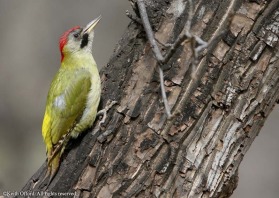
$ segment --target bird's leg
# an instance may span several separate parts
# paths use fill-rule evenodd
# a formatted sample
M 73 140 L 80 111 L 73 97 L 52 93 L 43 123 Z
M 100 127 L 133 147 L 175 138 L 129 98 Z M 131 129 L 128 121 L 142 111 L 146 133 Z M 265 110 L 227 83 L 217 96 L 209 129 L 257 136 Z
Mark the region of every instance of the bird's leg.
M 118 101 L 108 101 L 107 104 L 104 109 L 103 109 L 99 111 L 98 110 L 96 117 L 99 116 L 103 115 L 102 116 L 102 118 L 100 122 L 99 121 L 99 126 L 100 128 L 103 123 L 104 125 L 107 115 L 107 113 L 111 107 L 118 103 L 116 102 Z

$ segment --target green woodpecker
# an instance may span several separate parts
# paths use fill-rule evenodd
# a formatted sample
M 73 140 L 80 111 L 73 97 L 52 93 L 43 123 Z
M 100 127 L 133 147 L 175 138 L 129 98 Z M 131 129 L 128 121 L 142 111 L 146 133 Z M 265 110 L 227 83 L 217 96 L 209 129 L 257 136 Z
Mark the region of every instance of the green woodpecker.
M 48 164 L 48 169 L 45 178 L 49 177 L 49 184 L 59 168 L 60 162 L 60 158 L 67 143 L 70 138 L 76 138 L 79 134 L 92 125 L 95 120 L 100 99 L 101 91 L 101 85 L 99 73 L 94 59 L 92 55 L 92 46 L 94 34 L 93 29 L 99 21 L 101 17 L 98 17 L 83 28 L 77 26 L 65 32 L 60 39 L 61 65 L 51 84 L 47 97 L 46 108 L 42 128 L 42 135 L 46 145 Z

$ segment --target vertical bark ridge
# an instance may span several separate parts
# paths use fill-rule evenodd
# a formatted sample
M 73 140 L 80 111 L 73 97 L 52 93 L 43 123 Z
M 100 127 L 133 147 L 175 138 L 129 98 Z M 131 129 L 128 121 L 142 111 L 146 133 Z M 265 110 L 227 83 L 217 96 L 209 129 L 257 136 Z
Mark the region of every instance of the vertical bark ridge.
M 105 126 L 99 131 L 84 135 L 82 142 L 65 154 L 58 174 L 48 189 L 75 192 L 77 197 L 226 197 L 230 196 L 237 184 L 238 167 L 243 158 L 279 97 L 279 59 L 278 45 L 279 27 L 279 3 L 275 0 L 267 1 L 231 0 L 217 1 L 195 1 L 191 33 L 209 42 L 210 46 L 200 54 L 198 60 L 193 60 L 191 44 L 186 42 L 178 48 L 167 64 L 163 66 L 166 91 L 172 112 L 178 112 L 172 119 L 167 120 L 161 99 L 157 63 L 142 27 L 132 22 L 120 41 L 109 63 L 101 72 L 103 85 L 102 108 L 109 99 L 118 101 L 118 106 L 110 111 Z M 172 43 L 182 31 L 187 21 L 189 7 L 183 0 L 157 1 L 146 1 L 147 10 L 156 38 L 163 43 Z M 34 182 L 42 177 L 43 166 L 24 188 L 24 190 L 31 189 Z M 96 137 L 107 132 L 113 133 L 100 141 Z M 190 72 L 194 72 L 193 79 Z M 196 67 L 192 66 L 197 61 Z

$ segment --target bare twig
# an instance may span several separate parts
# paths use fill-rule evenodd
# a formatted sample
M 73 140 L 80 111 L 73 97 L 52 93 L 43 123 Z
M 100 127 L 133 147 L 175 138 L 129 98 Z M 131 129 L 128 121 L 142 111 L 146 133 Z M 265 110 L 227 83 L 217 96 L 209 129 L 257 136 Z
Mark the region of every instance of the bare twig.
M 194 49 L 194 54 L 196 59 L 198 55 L 200 51 L 201 51 L 207 47 L 208 45 L 208 43 L 204 41 L 199 37 L 198 36 L 194 36 L 194 37 L 196 41 L 199 45 L 199 46 Z
M 170 107 L 169 106 L 167 98 L 165 89 L 164 84 L 164 79 L 163 72 L 161 68 L 162 67 L 158 67 L 159 69 L 160 81 L 161 91 L 162 97 L 164 104 L 166 112 L 166 114 L 169 116 L 167 117 L 171 117 Z
M 128 11 L 130 10 L 126 10 L 126 16 L 132 20 L 133 21 L 141 25 L 142 25 L 142 21 L 136 16 L 135 16 Z
M 168 51 L 165 55 L 163 61 L 165 63 L 167 63 L 177 49 L 177 48 L 185 42 L 189 42 L 190 40 L 186 34 L 181 34 L 176 40 L 170 47 Z
M 164 64 L 164 58 L 157 44 L 149 21 L 146 10 L 143 0 L 139 0 L 137 1 L 140 13 L 141 18 L 143 23 L 143 25 L 149 41 L 151 45 L 153 52 L 159 64 L 160 81 L 162 97 L 164 104 L 166 112 L 168 118 L 172 117 L 171 116 L 170 108 L 168 103 L 164 86 L 164 81 L 163 72 L 160 66 Z
M 155 37 L 156 42 L 162 46 L 162 47 L 167 48 L 172 46 L 174 44 L 167 43 L 163 43 Z
M 158 46 L 154 37 L 153 31 L 150 24 L 147 13 L 143 0 L 137 0 L 137 2 L 139 9 L 140 14 L 143 24 L 145 31 L 147 35 L 149 41 L 153 50 L 155 56 L 160 65 L 163 63 L 163 59 L 164 59 Z
M 162 95 L 162 97 L 164 104 L 167 116 L 170 118 L 172 117 L 170 110 L 170 109 L 166 95 L 164 84 L 164 79 L 163 72 L 161 66 L 167 63 L 173 55 L 179 46 L 183 44 L 185 42 L 187 42 L 195 40 L 195 42 L 199 44 L 199 46 L 195 48 L 195 45 L 191 45 L 194 56 L 194 59 L 197 59 L 198 55 L 199 52 L 209 45 L 199 37 L 191 34 L 190 31 L 191 26 L 194 13 L 193 3 L 192 0 L 188 0 L 189 6 L 188 18 L 185 25 L 184 29 L 181 35 L 176 39 L 174 43 L 170 45 L 170 47 L 165 55 L 163 56 L 156 42 L 156 41 L 160 44 L 162 43 L 158 41 L 157 41 L 155 37 L 149 21 L 147 13 L 144 2 L 143 0 L 137 0 L 137 2 L 142 23 L 154 54 L 156 59 L 157 59 L 158 63 L 160 78 L 160 83 Z M 194 60 L 193 67 L 195 70 L 195 62 Z M 193 78 L 193 75 L 190 76 Z
M 193 4 L 192 0 L 188 0 L 189 5 L 188 18 L 185 25 L 185 34 L 188 36 L 190 36 L 190 31 L 192 23 L 193 16 L 194 14 L 193 9 L 194 11 Z

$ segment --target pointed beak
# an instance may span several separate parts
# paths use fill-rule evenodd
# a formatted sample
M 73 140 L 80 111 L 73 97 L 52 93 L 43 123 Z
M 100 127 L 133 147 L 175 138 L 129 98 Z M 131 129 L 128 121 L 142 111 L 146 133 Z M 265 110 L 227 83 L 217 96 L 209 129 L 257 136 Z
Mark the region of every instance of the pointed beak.
M 84 29 L 83 28 L 82 35 L 87 33 L 88 34 L 93 30 L 96 25 L 97 25 L 101 18 L 101 14 L 100 16 L 93 20 L 89 23 L 88 23 Z

